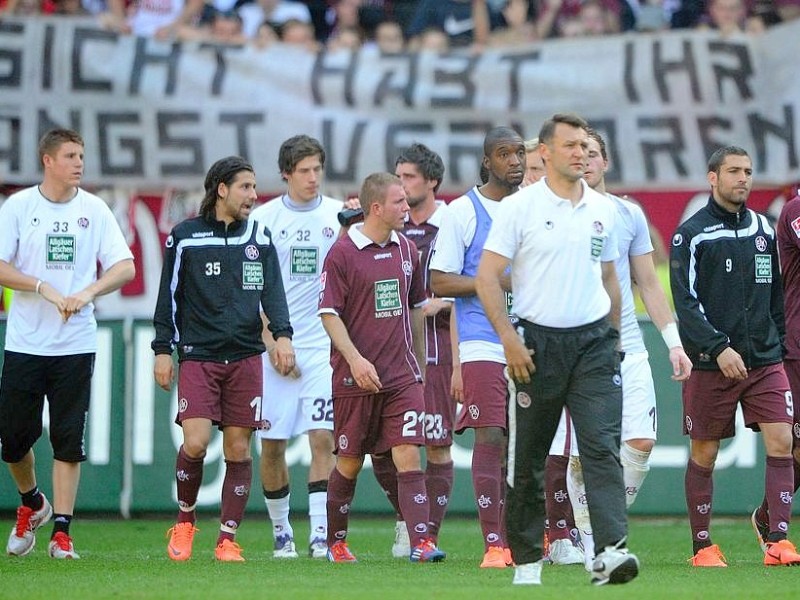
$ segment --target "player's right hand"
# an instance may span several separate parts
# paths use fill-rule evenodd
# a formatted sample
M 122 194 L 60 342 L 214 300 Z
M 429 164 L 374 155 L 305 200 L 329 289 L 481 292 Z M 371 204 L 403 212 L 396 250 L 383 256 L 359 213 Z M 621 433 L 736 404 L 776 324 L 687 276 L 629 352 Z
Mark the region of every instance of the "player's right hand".
M 158 354 L 155 356 L 154 371 L 154 377 L 157 384 L 166 391 L 170 391 L 174 376 L 174 366 L 171 354 Z
M 363 357 L 359 355 L 350 365 L 351 373 L 356 384 L 362 389 L 371 393 L 376 393 L 381 390 L 382 385 L 375 368 L 373 364 Z
M 457 403 L 464 403 L 464 391 L 461 367 L 460 365 L 453 365 L 453 368 L 451 378 L 451 388 L 450 390 L 451 396 Z

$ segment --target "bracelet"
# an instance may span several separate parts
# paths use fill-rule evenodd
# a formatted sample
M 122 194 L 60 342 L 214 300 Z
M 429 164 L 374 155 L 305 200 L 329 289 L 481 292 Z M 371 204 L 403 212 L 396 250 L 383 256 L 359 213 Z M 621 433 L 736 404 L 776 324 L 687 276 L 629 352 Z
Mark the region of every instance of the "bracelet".
M 673 322 L 670 323 L 660 332 L 666 345 L 670 349 L 676 347 L 682 347 L 682 345 L 678 330 L 677 324 Z
M 40 279 L 38 279 L 36 284 L 35 291 L 35 292 L 38 296 L 40 293 L 41 286 L 43 285 L 44 281 Z

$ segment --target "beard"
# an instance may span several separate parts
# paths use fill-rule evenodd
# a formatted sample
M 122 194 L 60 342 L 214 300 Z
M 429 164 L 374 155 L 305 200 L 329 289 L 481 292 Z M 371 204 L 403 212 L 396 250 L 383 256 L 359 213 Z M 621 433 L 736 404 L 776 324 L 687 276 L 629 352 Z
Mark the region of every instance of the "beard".
M 425 196 L 419 197 L 409 197 L 411 196 L 407 197 L 407 203 L 411 209 L 421 204 L 425 201 L 426 197 Z

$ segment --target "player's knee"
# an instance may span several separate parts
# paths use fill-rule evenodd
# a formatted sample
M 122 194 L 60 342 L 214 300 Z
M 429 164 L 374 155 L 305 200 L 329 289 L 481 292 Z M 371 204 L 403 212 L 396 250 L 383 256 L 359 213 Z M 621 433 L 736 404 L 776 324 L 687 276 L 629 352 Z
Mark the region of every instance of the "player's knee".
M 321 458 L 327 460 L 333 453 L 335 446 L 332 432 L 326 431 L 322 433 L 313 435 L 309 435 L 309 444 L 312 455 L 312 460 L 315 458 Z
M 506 438 L 502 429 L 498 427 L 481 427 L 475 429 L 475 439 L 476 443 L 486 444 L 496 446 L 500 446 L 505 447 L 506 443 Z
M 202 440 L 186 437 L 182 445 L 184 454 L 189 458 L 195 460 L 200 460 L 206 457 L 207 443 Z
M 451 456 L 450 446 L 430 446 L 426 448 L 426 455 L 429 462 L 441 464 L 450 462 Z
M 281 461 L 284 459 L 287 447 L 287 442 L 284 440 L 268 440 L 264 439 L 261 444 L 261 453 L 262 459 L 271 462 Z
M 648 453 L 652 452 L 655 444 L 655 440 L 651 439 L 642 438 L 633 439 L 627 440 L 623 442 L 623 447 L 626 445 L 635 450 L 639 452 Z

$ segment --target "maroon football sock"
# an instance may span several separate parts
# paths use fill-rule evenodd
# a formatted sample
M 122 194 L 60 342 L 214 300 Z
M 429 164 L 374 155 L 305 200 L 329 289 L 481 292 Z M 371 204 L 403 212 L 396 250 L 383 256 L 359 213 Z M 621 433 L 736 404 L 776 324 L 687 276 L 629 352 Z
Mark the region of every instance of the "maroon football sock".
M 425 483 L 429 500 L 429 511 L 428 534 L 437 542 L 443 519 L 447 510 L 453 485 L 454 473 L 454 464 L 452 460 L 446 463 L 433 463 L 428 461 L 425 474 Z
M 404 520 L 403 518 L 398 499 L 397 478 L 397 470 L 391 456 L 377 456 L 372 455 L 372 461 L 374 476 L 383 490 L 396 513 L 398 522 Z
M 574 519 L 567 489 L 567 468 L 569 461 L 568 456 L 548 455 L 545 464 L 545 476 L 544 480 L 545 496 L 545 506 L 548 526 L 547 533 L 549 542 L 561 539 L 570 539 L 570 532 L 574 525 Z
M 249 496 L 252 479 L 252 458 L 241 461 L 225 461 L 225 474 L 222 487 L 221 502 L 221 527 L 217 541 L 218 545 L 225 539 L 234 540 L 238 528 L 243 518 Z
M 327 543 L 329 547 L 338 541 L 345 540 L 347 535 L 350 507 L 355 494 L 356 480 L 344 477 L 335 467 L 328 480 L 327 499 L 326 505 L 328 526 L 327 535 Z
M 415 471 L 399 472 L 397 476 L 398 488 L 398 497 L 401 510 L 404 517 L 409 536 L 411 547 L 415 547 L 429 536 L 428 530 L 429 514 L 429 499 L 425 485 L 425 476 L 422 470 Z
M 185 452 L 182 445 L 177 453 L 176 466 L 177 497 L 179 508 L 177 523 L 187 522 L 194 523 L 196 519 L 195 507 L 203 475 L 203 459 L 190 458 Z
M 689 459 L 685 476 L 685 493 L 694 549 L 694 554 L 699 549 L 711 545 L 710 528 L 713 488 L 712 469 L 699 466 L 693 460 Z
M 503 447 L 494 445 L 481 443 L 476 443 L 473 448 L 472 465 L 472 477 L 479 518 L 484 539 L 485 550 L 492 546 L 505 546 L 502 534 L 501 514 L 502 508 L 502 477 Z
M 770 541 L 778 541 L 787 537 L 788 528 L 791 518 L 791 514 L 794 480 L 793 461 L 792 457 L 779 457 L 767 456 L 765 472 L 765 494 L 768 502 Z

